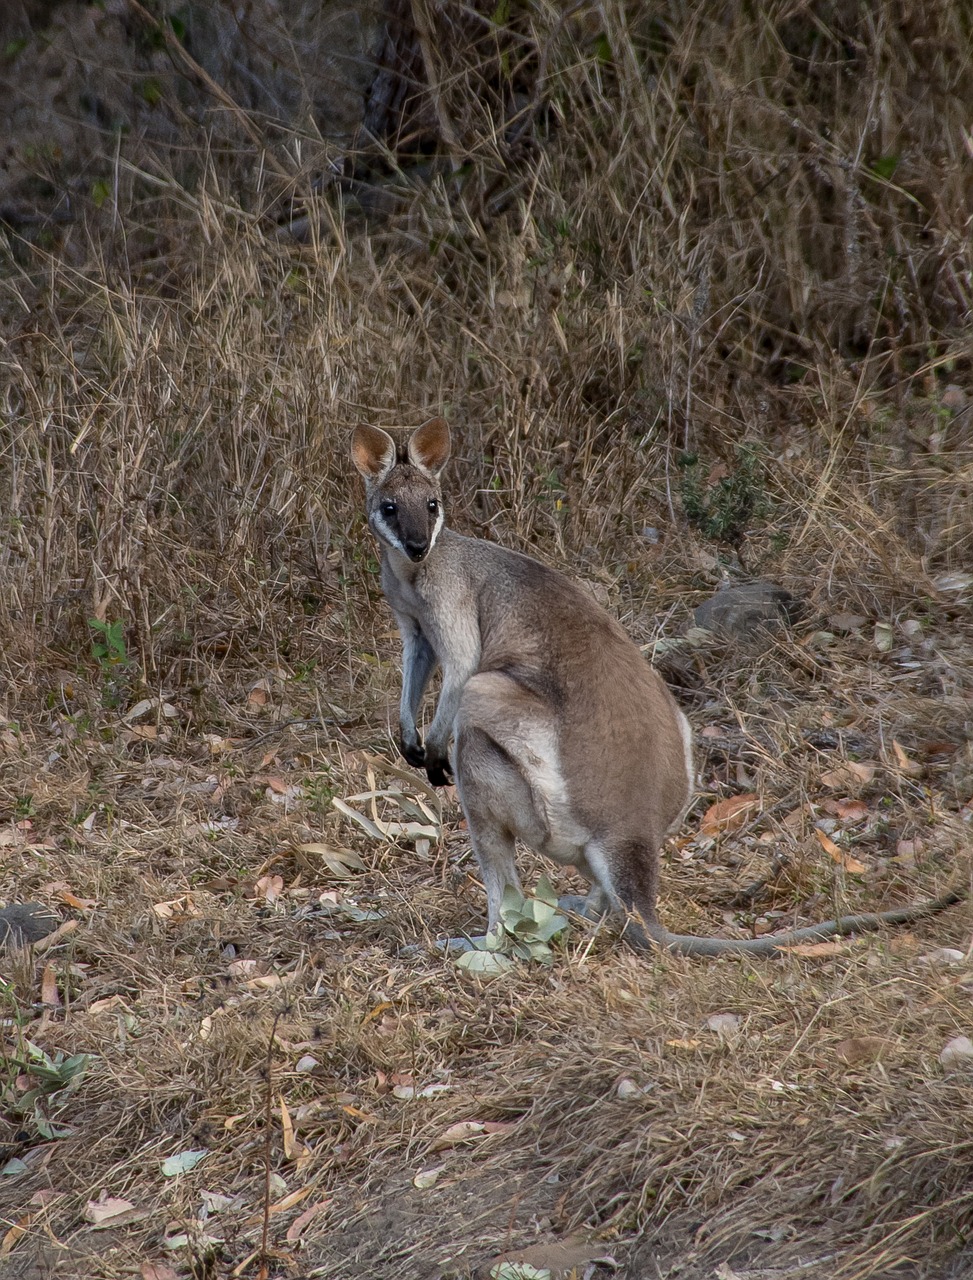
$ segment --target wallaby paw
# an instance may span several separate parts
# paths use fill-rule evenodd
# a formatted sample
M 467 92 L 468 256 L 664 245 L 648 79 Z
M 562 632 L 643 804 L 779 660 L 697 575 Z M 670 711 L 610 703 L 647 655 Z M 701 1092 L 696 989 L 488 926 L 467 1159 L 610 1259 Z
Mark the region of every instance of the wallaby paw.
M 579 915 L 584 915 L 587 899 L 585 895 L 568 894 L 558 898 L 557 906 L 559 911 L 573 913 Z
M 400 750 L 403 757 L 411 766 L 420 769 L 424 769 L 426 762 L 426 756 L 425 749 L 420 741 L 412 742 L 408 743 L 404 740 L 400 740 Z
M 440 758 L 427 758 L 425 765 L 427 776 L 430 783 L 435 786 L 448 786 L 453 784 L 453 773 L 447 757 Z
M 456 956 L 476 949 L 472 939 L 465 937 L 448 937 L 450 938 L 437 939 L 434 946 L 448 956 Z
M 596 921 L 600 920 L 604 913 L 596 908 L 592 908 L 586 895 L 567 894 L 560 897 L 557 904 L 559 911 L 575 914 L 587 920 Z

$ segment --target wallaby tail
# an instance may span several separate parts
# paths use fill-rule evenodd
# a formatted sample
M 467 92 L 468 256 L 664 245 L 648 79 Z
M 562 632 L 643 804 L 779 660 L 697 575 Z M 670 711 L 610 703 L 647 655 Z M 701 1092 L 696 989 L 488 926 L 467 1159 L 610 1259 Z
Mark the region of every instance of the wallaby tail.
M 623 934 L 630 944 L 640 949 L 662 948 L 688 956 L 757 955 L 772 955 L 792 946 L 851 934 L 907 924 L 943 911 L 967 898 L 968 886 L 956 886 L 937 898 L 906 907 L 883 912 L 848 915 L 783 933 L 752 939 L 731 939 L 707 938 L 672 933 L 653 920 L 646 922 L 634 917 L 627 922 Z

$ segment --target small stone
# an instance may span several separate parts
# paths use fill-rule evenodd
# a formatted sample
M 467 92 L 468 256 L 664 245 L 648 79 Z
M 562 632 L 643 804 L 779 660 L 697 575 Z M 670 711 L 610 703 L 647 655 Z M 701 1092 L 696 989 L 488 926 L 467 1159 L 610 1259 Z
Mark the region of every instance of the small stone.
M 968 1036 L 962 1035 L 953 1038 L 945 1045 L 939 1056 L 940 1062 L 947 1067 L 961 1067 L 973 1065 L 973 1041 Z

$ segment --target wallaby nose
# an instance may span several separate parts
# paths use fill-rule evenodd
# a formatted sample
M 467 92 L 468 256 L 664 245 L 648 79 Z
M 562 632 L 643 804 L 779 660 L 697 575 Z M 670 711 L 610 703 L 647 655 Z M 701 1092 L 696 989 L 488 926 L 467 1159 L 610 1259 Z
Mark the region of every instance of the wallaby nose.
M 424 540 L 420 541 L 405 540 L 405 549 L 409 559 L 415 562 L 422 561 L 428 550 L 428 541 Z

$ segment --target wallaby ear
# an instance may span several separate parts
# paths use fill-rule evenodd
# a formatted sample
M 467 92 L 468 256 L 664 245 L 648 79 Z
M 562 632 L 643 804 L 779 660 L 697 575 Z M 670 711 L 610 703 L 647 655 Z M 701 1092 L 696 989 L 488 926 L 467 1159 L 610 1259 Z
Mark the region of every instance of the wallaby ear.
M 397 454 L 395 443 L 390 435 L 381 429 L 367 425 L 361 424 L 354 429 L 351 442 L 351 456 L 356 468 L 367 481 L 374 483 L 381 481 L 395 466 Z
M 407 449 L 409 462 L 434 476 L 438 476 L 448 460 L 450 453 L 450 434 L 448 425 L 445 419 L 438 417 L 429 420 L 417 429 L 409 439 Z

